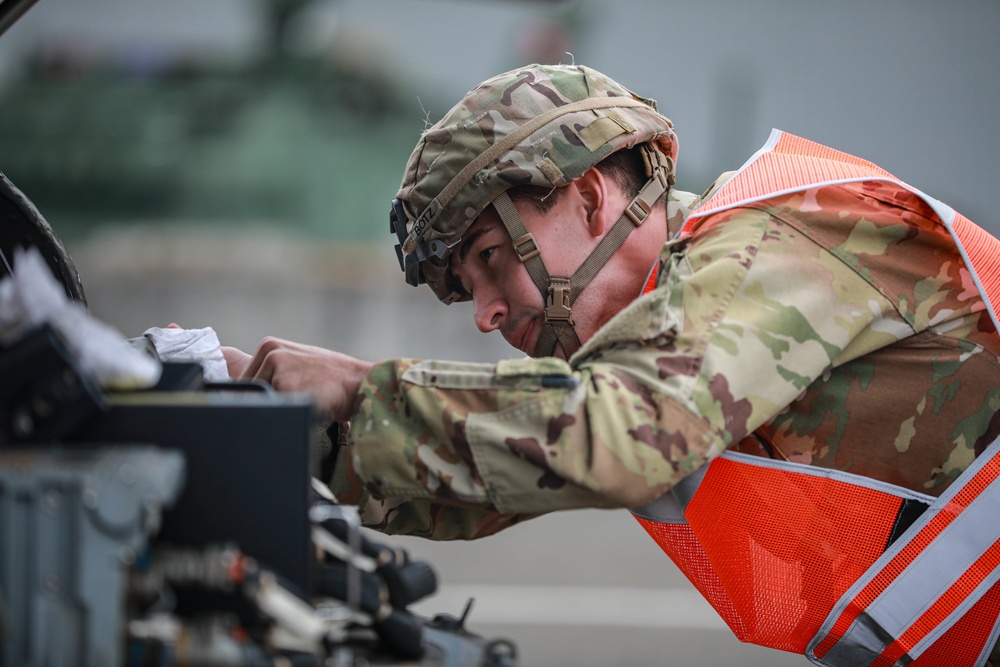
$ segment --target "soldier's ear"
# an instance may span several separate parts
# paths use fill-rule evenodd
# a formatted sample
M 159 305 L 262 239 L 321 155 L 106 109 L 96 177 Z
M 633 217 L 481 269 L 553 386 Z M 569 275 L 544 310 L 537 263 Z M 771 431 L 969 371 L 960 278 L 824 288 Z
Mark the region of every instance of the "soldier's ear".
M 608 177 L 592 166 L 578 179 L 572 183 L 577 186 L 585 213 L 589 233 L 594 237 L 601 237 L 615 221 L 610 210 L 609 185 Z

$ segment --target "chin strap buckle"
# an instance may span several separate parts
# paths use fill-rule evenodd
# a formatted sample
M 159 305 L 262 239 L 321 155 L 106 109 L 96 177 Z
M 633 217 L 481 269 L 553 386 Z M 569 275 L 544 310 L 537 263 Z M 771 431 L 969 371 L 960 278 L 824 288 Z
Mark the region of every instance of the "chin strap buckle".
M 569 277 L 552 276 L 550 280 L 545 311 L 545 322 L 565 322 L 573 326 L 571 315 L 571 290 Z

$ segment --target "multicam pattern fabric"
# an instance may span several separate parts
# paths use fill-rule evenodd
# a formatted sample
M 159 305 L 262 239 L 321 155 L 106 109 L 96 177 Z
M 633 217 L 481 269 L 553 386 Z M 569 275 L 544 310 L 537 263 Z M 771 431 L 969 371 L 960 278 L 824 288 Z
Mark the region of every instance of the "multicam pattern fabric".
M 951 240 L 922 200 L 899 186 L 866 181 L 777 197 L 703 217 L 685 238 L 667 243 L 662 251 L 656 289 L 628 305 L 567 362 L 551 358 L 502 361 L 494 365 L 393 359 L 376 366 L 366 380 L 334 490 L 342 500 L 364 503 L 364 521 L 383 530 L 438 538 L 479 537 L 539 513 L 578 507 L 633 507 L 649 502 L 726 448 L 846 470 L 937 496 L 1000 431 L 1000 348 L 995 330 Z
M 397 198 L 403 202 L 407 211 L 409 235 L 401 250 L 408 256 L 415 253 L 422 262 L 425 278 L 438 297 L 447 302 L 468 298 L 446 271 L 447 254 L 482 211 L 500 193 L 516 185 L 556 187 L 568 184 L 614 151 L 652 142 L 671 160 L 676 160 L 677 145 L 671 122 L 656 112 L 656 102 L 640 97 L 604 75 L 583 66 L 532 66 L 511 71 L 485 81 L 465 96 L 446 116 L 423 133 L 407 164 Z

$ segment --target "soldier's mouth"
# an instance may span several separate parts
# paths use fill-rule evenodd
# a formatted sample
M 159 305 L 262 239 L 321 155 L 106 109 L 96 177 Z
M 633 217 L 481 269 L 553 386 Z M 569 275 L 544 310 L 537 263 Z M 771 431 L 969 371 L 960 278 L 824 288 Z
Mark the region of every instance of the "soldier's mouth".
M 521 328 L 520 335 L 516 337 L 515 347 L 526 354 L 530 355 L 533 350 L 528 348 L 527 344 L 529 339 L 529 334 L 532 328 L 532 321 L 528 319 L 524 326 Z

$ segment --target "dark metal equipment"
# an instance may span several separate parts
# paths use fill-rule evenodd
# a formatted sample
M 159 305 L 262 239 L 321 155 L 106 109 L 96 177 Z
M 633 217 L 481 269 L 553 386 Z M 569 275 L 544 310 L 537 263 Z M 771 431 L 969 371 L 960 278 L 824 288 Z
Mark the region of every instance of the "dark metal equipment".
M 160 512 L 177 498 L 183 481 L 183 455 L 147 446 L 117 446 L 100 448 L 48 449 L 17 449 L 0 451 L 0 607 L 3 617 L 0 635 L 0 664 L 10 667 L 34 665 L 123 665 L 120 628 L 126 621 L 126 567 L 134 563 L 159 525 Z
M 507 640 L 487 640 L 464 629 L 464 618 L 439 615 L 427 620 L 408 609 L 437 590 L 437 575 L 430 565 L 362 534 L 356 510 L 338 505 L 314 474 L 322 468 L 314 438 L 319 432 L 312 403 L 306 397 L 279 395 L 262 386 L 191 384 L 199 369 L 167 367 L 166 380 L 151 391 L 101 392 L 76 370 L 58 335 L 45 327 L 0 350 L 0 368 L 7 371 L 0 399 L 0 638 L 0 667 L 127 667 L 310 665 L 388 665 L 514 667 L 515 647 Z
M 166 393 L 138 392 L 108 396 L 108 408 L 72 437 L 75 442 L 154 442 L 158 446 L 183 453 L 187 470 L 184 491 L 174 508 L 165 515 L 157 540 L 180 546 L 232 543 L 281 575 L 301 596 L 310 591 L 311 535 L 309 516 L 310 440 L 315 416 L 309 400 L 262 392 L 206 391 Z
M 462 619 L 442 614 L 429 619 L 410 612 L 409 606 L 437 591 L 437 575 L 431 566 L 363 535 L 355 508 L 339 506 L 316 476 L 330 470 L 319 436 L 324 432 L 308 396 L 277 394 L 261 383 L 206 383 L 199 363 L 164 363 L 160 382 L 150 389 L 109 392 L 83 370 L 62 335 L 45 323 L 0 346 L 0 667 L 215 667 L 411 665 L 422 667 L 516 667 L 516 650 L 508 640 L 488 640 L 467 631 Z M 37 245 L 70 298 L 83 301 L 83 289 L 65 249 L 29 201 L 0 175 L 0 280 L 17 268 L 9 262 L 16 247 Z

